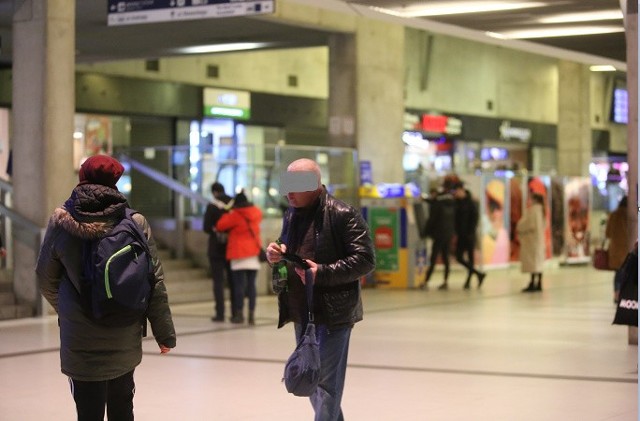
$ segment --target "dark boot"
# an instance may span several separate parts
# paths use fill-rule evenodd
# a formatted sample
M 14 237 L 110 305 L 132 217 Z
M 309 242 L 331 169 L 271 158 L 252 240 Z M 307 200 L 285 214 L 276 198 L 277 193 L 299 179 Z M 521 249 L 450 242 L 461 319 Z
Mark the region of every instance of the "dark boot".
M 541 284 L 542 275 L 540 272 L 538 275 L 538 279 L 537 283 L 535 287 L 535 291 L 538 292 L 542 291 L 542 282 Z
M 238 324 L 244 323 L 244 318 L 242 314 L 242 312 L 236 312 L 236 314 L 231 317 L 230 320 L 231 323 Z
M 250 311 L 249 313 L 248 320 L 248 324 L 251 325 L 255 325 L 255 322 L 254 311 Z
M 463 289 L 466 290 L 470 289 L 471 273 L 470 273 L 467 278 L 464 284 Z
M 526 288 L 522 289 L 522 292 L 533 292 L 536 290 L 535 285 L 535 278 L 533 273 L 531 276 L 531 279 L 529 284 Z
M 483 272 L 479 272 L 477 273 L 478 279 L 478 289 L 480 289 L 483 283 L 484 279 L 486 275 L 487 274 Z

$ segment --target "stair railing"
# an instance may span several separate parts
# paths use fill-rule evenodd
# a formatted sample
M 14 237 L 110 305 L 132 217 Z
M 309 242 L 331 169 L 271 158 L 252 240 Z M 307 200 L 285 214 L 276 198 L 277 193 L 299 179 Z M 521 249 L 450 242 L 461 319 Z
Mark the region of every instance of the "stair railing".
M 205 206 L 211 202 L 200 194 L 191 190 L 187 187 L 169 176 L 138 161 L 125 154 L 120 153 L 117 158 L 121 161 L 126 161 L 131 167 L 137 171 L 171 190 L 175 196 L 174 212 L 176 223 L 176 231 L 175 254 L 177 258 L 184 258 L 185 254 L 185 209 L 184 200 L 189 199 L 192 201 Z

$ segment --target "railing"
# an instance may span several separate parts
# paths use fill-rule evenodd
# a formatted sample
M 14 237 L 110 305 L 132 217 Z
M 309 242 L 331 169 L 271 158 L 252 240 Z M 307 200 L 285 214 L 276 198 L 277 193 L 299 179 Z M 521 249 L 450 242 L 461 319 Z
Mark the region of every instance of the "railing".
M 185 254 L 185 237 L 184 233 L 185 221 L 185 212 L 184 199 L 189 199 L 198 204 L 206 206 L 210 201 L 200 194 L 191 190 L 187 187 L 165 174 L 141 163 L 124 154 L 119 154 L 118 158 L 124 163 L 128 163 L 131 168 L 143 174 L 158 183 L 170 189 L 175 196 L 174 204 L 174 217 L 176 221 L 176 240 L 174 253 L 175 252 L 177 258 L 183 258 Z
M 11 201 L 13 190 L 12 184 L 7 181 L 0 179 L 0 213 L 3 217 L 2 232 L 0 232 L 7 255 L 4 261 L 4 267 L 11 268 L 12 263 L 13 245 L 12 241 L 13 237 L 12 233 L 14 224 L 21 229 L 15 230 L 16 238 L 34 250 L 37 257 L 43 233 L 41 227 L 13 210 Z

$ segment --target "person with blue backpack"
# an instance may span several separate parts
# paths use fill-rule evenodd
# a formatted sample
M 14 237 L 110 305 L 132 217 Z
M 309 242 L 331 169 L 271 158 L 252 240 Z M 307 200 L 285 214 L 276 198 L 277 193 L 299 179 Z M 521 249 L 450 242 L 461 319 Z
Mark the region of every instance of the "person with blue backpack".
M 60 330 L 60 356 L 62 373 L 68 376 L 79 421 L 104 420 L 105 408 L 109 420 L 133 421 L 134 371 L 142 360 L 142 338 L 146 333 L 147 319 L 162 354 L 176 346 L 176 335 L 169 306 L 162 267 L 148 222 L 143 215 L 130 209 L 126 199 L 117 189 L 116 183 L 125 169 L 116 159 L 105 155 L 95 155 L 85 160 L 79 171 L 79 182 L 65 203 L 54 211 L 49 221 L 37 262 L 36 271 L 41 293 L 57 313 Z

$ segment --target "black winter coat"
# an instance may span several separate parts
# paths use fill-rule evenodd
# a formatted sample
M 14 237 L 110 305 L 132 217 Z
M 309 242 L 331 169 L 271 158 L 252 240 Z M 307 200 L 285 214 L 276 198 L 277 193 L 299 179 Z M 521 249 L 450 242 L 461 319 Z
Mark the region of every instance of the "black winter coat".
M 314 287 L 314 311 L 317 323 L 326 324 L 329 328 L 353 325 L 364 317 L 360 292 L 360 278 L 372 272 L 375 267 L 375 253 L 368 227 L 359 211 L 330 195 L 324 190 L 320 197 L 320 202 L 313 218 L 314 236 L 314 255 L 312 259 L 318 266 Z M 289 267 L 289 283 L 296 282 L 296 287 L 282 291 L 279 295 L 279 328 L 290 321 L 300 322 L 305 319 L 299 312 L 306 307 L 306 299 L 301 281 L 290 276 L 295 271 Z M 284 214 L 281 239 L 285 244 L 293 209 L 289 208 Z M 291 308 L 288 294 L 295 294 L 294 300 L 302 305 Z
M 447 243 L 450 242 L 455 233 L 455 211 L 456 213 L 455 201 L 452 195 L 448 193 L 439 193 L 436 197 L 428 201 L 430 205 L 429 216 L 427 224 L 428 228 L 427 231 L 434 240 L 442 241 Z
M 61 371 L 71 378 L 82 381 L 100 381 L 113 379 L 131 371 L 142 361 L 142 326 L 138 324 L 124 327 L 108 327 L 97 324 L 87 316 L 80 293 L 81 287 L 82 246 L 84 240 L 99 238 L 109 231 L 122 216 L 127 205 L 126 200 L 117 190 L 101 185 L 87 184 L 77 186 L 63 207 L 56 209 L 50 219 L 37 262 L 36 271 L 41 293 L 57 312 L 60 329 L 60 343 Z M 154 265 L 156 282 L 149 302 L 148 317 L 154 337 L 158 343 L 170 348 L 176 346 L 176 336 L 169 307 L 162 266 L 157 256 L 157 249 L 148 223 L 142 214 L 133 214 L 134 221 L 139 224 L 147 238 Z
M 456 207 L 455 218 L 455 227 L 458 240 L 458 244 L 475 245 L 476 241 L 476 233 L 479 220 L 479 213 L 478 204 L 472 197 L 470 192 L 466 189 L 464 198 L 458 199 L 455 200 Z
M 218 233 L 215 229 L 216 224 L 223 214 L 227 212 L 226 206 L 231 202 L 232 198 L 224 194 L 223 196 L 209 204 L 207 206 L 203 220 L 203 231 L 208 234 L 208 247 L 207 251 L 209 259 L 225 259 L 226 249 L 227 244 L 226 239 L 226 233 Z

